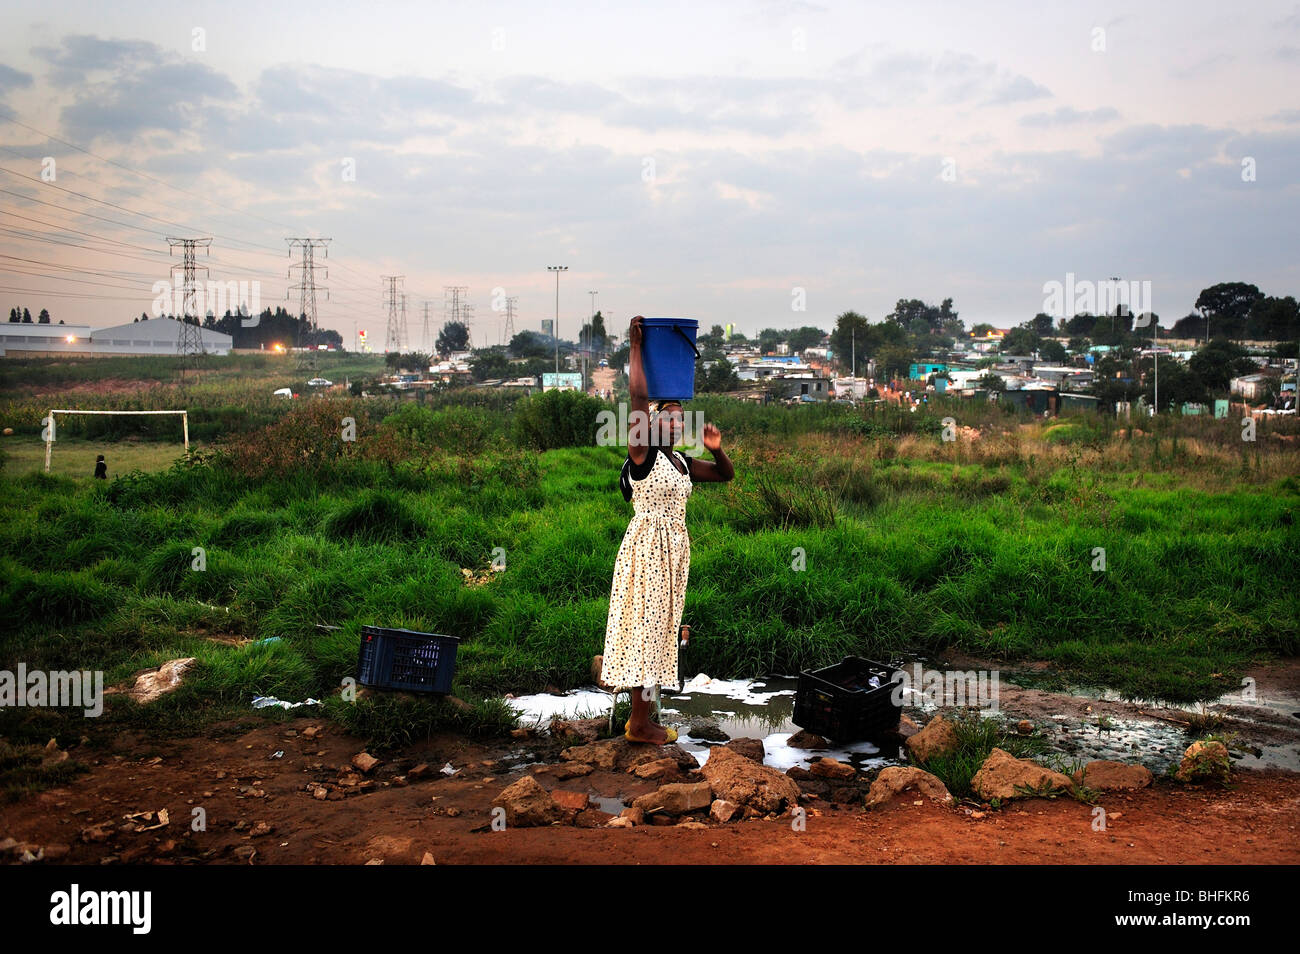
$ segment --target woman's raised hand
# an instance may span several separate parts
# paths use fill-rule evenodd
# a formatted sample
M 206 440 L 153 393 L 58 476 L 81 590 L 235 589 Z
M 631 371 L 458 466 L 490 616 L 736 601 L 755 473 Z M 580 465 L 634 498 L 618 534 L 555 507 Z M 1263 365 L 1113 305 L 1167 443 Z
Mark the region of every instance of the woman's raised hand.
M 643 326 L 642 328 L 643 316 L 637 315 L 631 321 L 629 332 L 629 343 L 639 347 L 642 342 Z
M 717 452 L 721 446 L 721 437 L 720 430 L 711 422 L 705 424 L 702 430 L 701 440 L 705 448 L 712 452 Z

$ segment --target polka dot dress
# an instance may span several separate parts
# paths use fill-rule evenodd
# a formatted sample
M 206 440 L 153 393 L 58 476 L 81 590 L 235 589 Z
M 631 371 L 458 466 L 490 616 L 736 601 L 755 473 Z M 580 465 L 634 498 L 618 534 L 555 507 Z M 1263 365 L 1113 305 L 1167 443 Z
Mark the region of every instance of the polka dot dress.
M 666 453 L 659 450 L 646 478 L 631 481 L 634 511 L 616 558 L 609 607 L 601 679 L 607 686 L 626 687 L 677 684 L 677 642 L 689 572 L 690 541 L 685 522 L 686 502 L 693 489 L 687 464 L 678 451 L 672 453 L 686 473 L 681 472 Z

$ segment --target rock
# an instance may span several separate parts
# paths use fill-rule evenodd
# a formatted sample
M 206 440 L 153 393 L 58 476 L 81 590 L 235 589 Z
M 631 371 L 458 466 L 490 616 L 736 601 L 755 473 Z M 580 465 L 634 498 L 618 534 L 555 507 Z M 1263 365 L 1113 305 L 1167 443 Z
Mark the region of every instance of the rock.
M 729 750 L 760 764 L 764 762 L 766 752 L 762 740 L 747 738 L 737 738 L 729 741 L 724 747 Z
M 56 739 L 51 738 L 43 749 L 41 767 L 44 767 L 65 761 L 69 758 L 69 754 L 58 747 Z
M 419 763 L 413 767 L 406 773 L 406 777 L 410 780 L 416 780 L 428 776 L 431 770 L 428 763 Z
M 862 791 L 856 786 L 832 786 L 827 800 L 840 804 L 850 804 L 858 801 L 862 799 L 863 795 Z
M 687 732 L 694 740 L 718 742 L 726 742 L 730 740 L 730 736 L 719 726 L 716 720 L 700 719 L 695 719 L 689 725 Z
M 302 736 L 309 740 L 318 738 L 323 732 L 323 727 L 319 725 L 306 726 L 302 731 Z
M 549 792 L 556 804 L 567 810 L 578 812 L 585 810 L 589 803 L 589 798 L 586 793 L 560 789 L 556 789 Z
M 908 738 L 905 744 L 910 758 L 914 761 L 922 764 L 934 757 L 949 754 L 957 748 L 957 740 L 953 724 L 941 715 L 936 715 L 923 729 Z
M 814 778 L 805 778 L 797 781 L 797 785 L 802 792 L 816 795 L 820 797 L 828 797 L 830 792 L 831 785 L 826 781 Z
M 641 808 L 647 815 L 659 814 L 678 815 L 709 807 L 713 799 L 713 793 L 709 783 L 704 781 L 692 783 L 671 783 L 660 786 L 656 792 L 636 797 L 632 806 Z
M 595 828 L 604 827 L 616 817 L 597 808 L 589 808 L 578 813 L 574 819 L 575 826 L 579 828 Z
M 912 789 L 933 800 L 949 803 L 953 800 L 942 781 L 933 775 L 915 767 L 894 766 L 883 769 L 872 783 L 866 799 L 865 807 L 869 809 L 885 802 L 904 791 Z
M 425 852 L 420 863 L 422 865 L 437 865 L 431 853 Z
M 364 751 L 353 756 L 350 763 L 363 774 L 368 774 L 374 770 L 374 768 L 380 764 L 380 760 L 376 759 Z
M 594 766 L 590 764 L 577 762 L 560 765 L 555 766 L 553 770 L 557 780 L 565 780 L 576 777 L 581 777 L 591 774 L 594 770 Z
M 631 806 L 623 809 L 620 813 L 620 817 L 627 819 L 635 825 L 643 825 L 645 820 L 644 810 L 636 806 Z
M 1231 770 L 1229 752 L 1222 742 L 1215 741 L 1195 741 L 1187 748 L 1175 776 L 1180 781 L 1186 782 L 1204 780 L 1216 780 L 1224 783 L 1230 778 Z
M 531 776 L 524 776 L 498 794 L 491 805 L 504 807 L 507 825 L 511 827 L 528 827 L 548 825 L 565 820 L 565 812 L 545 789 Z
M 273 827 L 264 821 L 258 821 L 249 832 L 249 837 L 260 837 L 268 834 L 273 831 Z
M 634 823 L 629 818 L 619 816 L 611 819 L 604 827 L 611 828 L 630 828 L 634 827 Z
M 739 805 L 752 807 L 763 812 L 779 811 L 788 805 L 797 805 L 800 791 L 793 779 L 771 767 L 760 764 L 737 753 L 729 746 L 713 749 L 701 772 L 710 784 L 715 796 Z
M 551 722 L 549 731 L 552 737 L 566 741 L 582 744 L 598 741 L 601 731 L 608 727 L 608 720 L 601 718 L 580 720 L 562 720 L 556 719 Z
M 730 821 L 741 812 L 741 807 L 724 799 L 715 799 L 710 806 L 710 817 L 720 823 L 726 823 Z
M 683 821 L 678 823 L 675 827 L 690 829 L 707 829 L 709 826 L 703 823 L 695 821 Z
M 812 778 L 811 773 L 805 768 L 796 765 L 789 768 L 786 772 L 787 776 L 798 781 L 806 780 Z
M 613 770 L 617 767 L 620 754 L 615 744 L 616 740 L 605 740 L 599 742 L 566 748 L 561 753 L 561 758 L 590 765 L 600 769 Z
M 852 765 L 840 762 L 834 759 L 826 758 L 819 758 L 810 763 L 810 774 L 815 777 L 834 780 L 845 780 L 857 777 L 857 771 Z
M 537 729 L 531 727 L 520 727 L 512 729 L 510 733 L 513 738 L 525 739 L 537 737 Z
M 1066 791 L 1073 787 L 1073 781 L 1061 773 L 1049 769 L 1031 761 L 1018 759 L 1000 748 L 995 748 L 972 779 L 971 788 L 981 798 L 988 800 L 996 798 L 1000 800 L 1033 796 L 1016 788 L 1023 786 L 1040 793 Z
M 57 843 L 44 846 L 43 855 L 44 860 L 55 860 L 66 856 L 71 851 L 71 846 L 66 844 L 59 844 Z
M 676 744 L 656 745 L 652 743 L 635 743 L 621 737 L 602 740 L 584 745 L 566 748 L 560 754 L 565 761 L 591 765 L 598 769 L 611 770 L 626 770 L 635 766 L 668 758 L 674 759 L 684 773 L 699 767 L 695 757 Z
M 635 776 L 642 779 L 661 779 L 678 775 L 679 767 L 675 759 L 671 758 L 664 758 L 650 762 L 646 762 L 633 767 L 632 771 Z
M 163 664 L 156 670 L 140 674 L 131 688 L 126 693 L 142 704 L 148 704 L 161 696 L 174 690 L 181 685 L 183 675 L 196 661 L 195 656 L 171 660 Z
M 901 738 L 906 739 L 918 733 L 920 730 L 915 721 L 905 714 L 902 714 L 896 732 Z
M 808 750 L 823 750 L 830 747 L 828 742 L 821 736 L 806 730 L 801 730 L 791 735 L 787 742 L 787 746 Z
M 1096 760 L 1089 763 L 1073 775 L 1075 782 L 1093 789 L 1106 791 L 1113 790 L 1140 789 L 1150 785 L 1152 781 L 1152 773 L 1143 766 L 1105 760 Z
M 1034 730 L 1034 724 L 1029 720 L 1019 720 L 1016 725 L 1017 732 L 1024 735 L 1030 735 Z
M 671 826 L 675 825 L 674 817 L 666 813 L 661 812 L 650 816 L 650 824 L 656 826 Z

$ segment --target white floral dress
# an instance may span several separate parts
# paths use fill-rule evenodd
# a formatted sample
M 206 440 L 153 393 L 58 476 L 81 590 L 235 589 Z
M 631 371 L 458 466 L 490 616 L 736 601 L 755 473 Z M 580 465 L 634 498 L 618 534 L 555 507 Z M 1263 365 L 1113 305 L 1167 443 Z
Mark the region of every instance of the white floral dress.
M 679 470 L 663 449 L 650 448 L 655 461 L 642 479 L 631 477 L 634 512 L 616 557 L 608 614 L 601 681 L 609 686 L 627 687 L 677 684 L 677 642 L 690 566 L 690 539 L 685 522 L 686 502 L 693 489 L 687 461 L 680 451 L 672 451 L 683 469 Z

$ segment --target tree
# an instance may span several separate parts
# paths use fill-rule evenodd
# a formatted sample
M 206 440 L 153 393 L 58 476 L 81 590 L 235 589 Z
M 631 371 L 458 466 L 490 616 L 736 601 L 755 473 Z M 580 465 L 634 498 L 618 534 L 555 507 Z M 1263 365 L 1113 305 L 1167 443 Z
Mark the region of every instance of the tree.
M 1252 309 L 1264 296 L 1256 285 L 1239 282 L 1217 284 L 1203 290 L 1195 301 L 1195 307 L 1209 318 L 1211 335 L 1220 333 L 1230 337 L 1240 337 L 1244 333 L 1248 317 Z
M 38 323 L 43 324 L 51 324 L 51 318 L 48 310 L 43 308 L 40 312 L 38 318 Z
M 1049 339 L 1043 341 L 1039 349 L 1040 356 L 1046 361 L 1053 363 L 1060 363 L 1066 361 L 1068 357 L 1066 349 L 1061 343 L 1053 339 Z
M 32 323 L 32 318 L 29 310 L 25 306 L 22 311 L 22 323 Z
M 1001 341 L 1000 353 L 1016 355 L 1029 355 L 1039 350 L 1042 343 L 1041 336 L 1032 328 L 1031 323 L 1027 322 L 1010 330 Z
M 724 356 L 716 360 L 707 368 L 696 373 L 696 390 L 701 393 L 715 393 L 734 390 L 740 387 L 741 383 L 734 370 L 733 366 Z
M 984 337 L 988 333 L 996 330 L 991 324 L 985 323 L 978 323 L 971 330 L 971 335 L 975 337 Z
M 11 309 L 9 320 L 11 323 L 15 323 L 20 322 L 20 315 L 19 311 L 16 307 Z
M 990 369 L 980 376 L 976 382 L 977 387 L 991 391 L 1002 392 L 1006 390 L 1006 385 L 1004 380 L 1000 375 Z
M 512 367 L 508 358 L 500 346 L 476 351 L 470 362 L 471 373 L 474 380 L 481 381 L 490 378 L 504 378 L 510 375 Z
M 554 354 L 554 349 L 549 339 L 534 331 L 526 330 L 517 333 L 511 340 L 507 347 L 509 354 L 513 357 L 520 358 L 543 357 Z
M 1300 307 L 1294 297 L 1279 298 L 1271 297 L 1260 298 L 1252 308 L 1247 321 L 1247 336 L 1253 339 L 1264 340 L 1294 339 L 1300 336 Z
M 1040 312 L 1028 323 L 1040 337 L 1050 336 L 1053 332 L 1054 328 L 1053 319 L 1050 315 Z
M 455 321 L 445 323 L 438 336 L 435 345 L 435 349 L 439 355 L 444 357 L 454 351 L 462 351 L 467 349 L 469 341 L 469 329 L 464 322 Z
M 1231 378 L 1256 370 L 1256 364 L 1250 360 L 1243 349 L 1224 338 L 1216 338 L 1192 355 L 1187 366 L 1209 392 L 1227 393 Z
M 834 329 L 830 335 L 830 348 L 840 366 L 851 373 L 856 373 L 855 369 L 849 368 L 855 353 L 859 363 L 865 362 L 869 356 L 868 328 L 869 324 L 866 318 L 855 311 L 850 310 L 842 313 L 837 317 Z
M 1065 332 L 1069 335 L 1076 336 L 1090 336 L 1098 322 L 1096 317 L 1087 313 L 1079 313 L 1068 318 L 1065 322 Z

